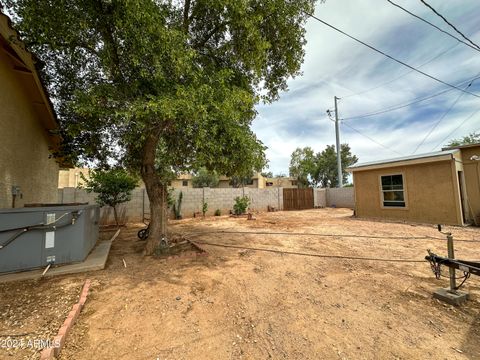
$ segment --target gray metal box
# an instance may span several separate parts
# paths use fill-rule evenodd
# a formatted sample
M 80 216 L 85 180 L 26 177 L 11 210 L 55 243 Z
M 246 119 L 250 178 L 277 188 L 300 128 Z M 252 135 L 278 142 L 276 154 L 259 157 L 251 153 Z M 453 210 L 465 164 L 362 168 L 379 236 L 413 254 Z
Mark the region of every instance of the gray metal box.
M 6 209 L 0 210 L 0 245 L 7 243 L 16 233 L 22 233 L 17 238 L 7 245 L 0 249 L 0 273 L 20 271 L 47 266 L 50 261 L 56 265 L 83 261 L 96 244 L 99 230 L 99 216 L 100 210 L 97 205 L 61 205 L 63 206 L 29 207 L 14 209 Z M 22 229 L 31 226 L 46 225 L 50 223 L 49 229 L 34 229 L 22 232 Z M 10 229 L 18 229 L 11 231 L 4 231 Z

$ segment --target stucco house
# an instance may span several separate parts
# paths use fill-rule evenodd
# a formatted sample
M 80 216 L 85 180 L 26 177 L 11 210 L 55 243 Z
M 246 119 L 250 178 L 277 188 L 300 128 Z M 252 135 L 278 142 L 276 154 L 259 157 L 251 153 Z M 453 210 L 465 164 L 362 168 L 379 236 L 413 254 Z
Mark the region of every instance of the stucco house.
M 355 192 L 355 212 L 358 217 L 378 218 L 427 223 L 435 223 L 455 225 L 480 224 L 480 144 L 474 144 L 444 149 L 441 151 L 393 159 L 357 164 L 347 169 L 352 173 Z
M 22 207 L 25 203 L 51 203 L 57 201 L 57 189 L 59 165 L 51 156 L 51 149 L 55 148 L 62 140 L 51 132 L 59 127 L 54 112 L 46 91 L 40 79 L 35 66 L 36 61 L 33 55 L 27 51 L 18 38 L 18 34 L 11 26 L 11 21 L 7 16 L 0 12 L 0 208 Z

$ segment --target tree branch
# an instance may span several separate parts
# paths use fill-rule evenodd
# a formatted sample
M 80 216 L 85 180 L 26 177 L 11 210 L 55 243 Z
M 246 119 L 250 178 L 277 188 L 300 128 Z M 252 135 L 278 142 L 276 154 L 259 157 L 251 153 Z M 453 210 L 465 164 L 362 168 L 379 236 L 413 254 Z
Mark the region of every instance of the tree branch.
M 187 35 L 188 34 L 189 26 L 190 25 L 189 14 L 191 4 L 191 0 L 185 0 L 184 10 L 183 15 L 183 25 L 184 31 Z

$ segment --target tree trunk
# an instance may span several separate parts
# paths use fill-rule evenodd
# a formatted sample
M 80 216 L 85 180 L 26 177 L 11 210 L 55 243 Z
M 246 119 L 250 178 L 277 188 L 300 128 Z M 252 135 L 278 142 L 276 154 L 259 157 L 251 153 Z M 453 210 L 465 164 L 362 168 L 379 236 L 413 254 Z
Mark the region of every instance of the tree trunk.
M 114 217 L 116 224 L 117 228 L 119 228 L 120 227 L 118 219 L 117 209 L 116 206 L 113 206 Z
M 147 139 L 144 147 L 141 172 L 141 175 L 144 182 L 150 203 L 150 217 L 149 234 L 144 253 L 146 255 L 152 255 L 159 246 L 165 247 L 168 246 L 167 233 L 167 187 L 155 170 L 155 154 L 159 139 L 159 135 L 151 134 Z

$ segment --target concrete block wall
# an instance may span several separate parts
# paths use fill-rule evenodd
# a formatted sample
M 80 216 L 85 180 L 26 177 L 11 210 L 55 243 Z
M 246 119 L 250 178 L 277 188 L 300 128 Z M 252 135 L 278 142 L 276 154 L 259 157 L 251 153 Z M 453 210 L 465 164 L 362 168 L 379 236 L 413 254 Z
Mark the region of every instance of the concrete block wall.
M 314 189 L 314 206 L 317 207 L 327 207 L 327 190 L 329 189 L 321 188 L 316 188 L 318 189 Z
M 184 218 L 193 217 L 195 213 L 201 213 L 204 200 L 208 205 L 207 215 L 213 215 L 218 208 L 222 215 L 228 214 L 232 210 L 237 196 L 248 196 L 250 199 L 250 210 L 257 211 L 267 211 L 268 205 L 279 210 L 283 209 L 283 188 L 258 189 L 250 188 L 185 188 L 183 189 L 175 189 L 173 193 L 174 200 L 178 201 L 180 190 L 183 194 L 181 209 L 181 213 Z M 119 218 L 121 223 L 132 222 L 141 222 L 143 219 L 144 208 L 147 214 L 149 211 L 149 202 L 148 197 L 144 188 L 136 188 L 132 193 L 132 197 L 130 201 L 118 206 L 118 210 Z M 58 189 L 58 202 L 62 203 L 87 202 L 93 204 L 95 201 L 96 194 L 88 193 L 83 189 L 71 188 Z M 101 209 L 100 218 L 101 224 L 109 224 L 114 223 L 114 216 L 112 207 L 105 206 Z M 168 215 L 173 217 L 173 208 Z
M 326 189 L 326 202 L 328 207 L 333 206 L 339 208 L 349 208 L 353 209 L 355 206 L 355 202 L 354 187 L 345 187 L 343 188 L 330 188 Z

